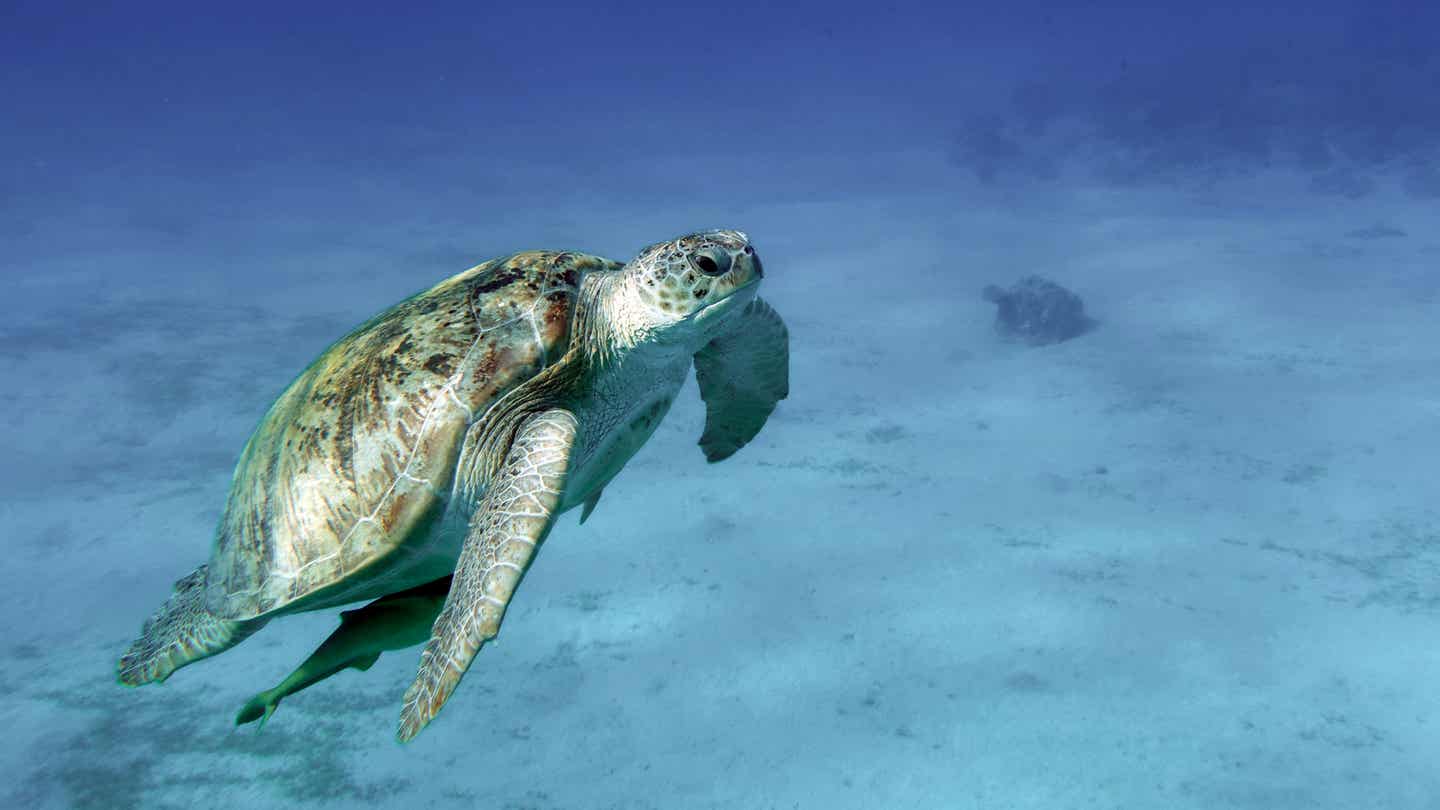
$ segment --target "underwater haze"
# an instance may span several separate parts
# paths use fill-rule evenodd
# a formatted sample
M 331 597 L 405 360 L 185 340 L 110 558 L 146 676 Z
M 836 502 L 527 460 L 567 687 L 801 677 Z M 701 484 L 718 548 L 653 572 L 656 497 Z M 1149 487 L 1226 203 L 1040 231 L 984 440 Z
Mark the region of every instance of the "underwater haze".
M 1126 808 L 1289 810 L 1440 807 L 1440 472 L 1440 7 L 1411 3 L 934 4 L 100 3 L 6 0 L 0 8 L 0 514 L 3 518 L 1 806 L 21 808 L 815 808 Z M 337 609 L 283 617 L 235 648 L 138 690 L 116 684 L 115 662 L 179 578 L 206 560 L 241 448 L 274 398 L 330 343 L 395 302 L 487 259 L 530 248 L 577 250 L 626 261 L 648 244 L 707 227 L 744 229 L 765 261 L 761 291 L 790 327 L 790 393 L 752 444 L 714 465 L 695 446 L 706 416 L 694 380 L 586 522 L 562 516 L 516 594 L 497 643 L 487 644 L 438 719 L 410 744 L 395 743 L 396 722 L 421 651 L 400 650 L 287 698 L 261 732 L 233 721 L 245 699 L 279 681 L 336 627 Z M 1078 294 L 1093 324 L 1068 340 L 1035 344 L 999 333 L 986 285 L 1005 289 L 1034 275 Z

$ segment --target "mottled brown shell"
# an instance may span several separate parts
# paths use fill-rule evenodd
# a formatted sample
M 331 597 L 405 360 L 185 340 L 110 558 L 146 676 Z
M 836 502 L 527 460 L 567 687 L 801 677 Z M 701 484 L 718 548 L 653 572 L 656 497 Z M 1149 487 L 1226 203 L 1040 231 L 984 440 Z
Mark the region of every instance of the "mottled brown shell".
M 568 350 L 578 287 L 585 273 L 619 268 L 619 264 L 581 253 L 529 252 L 480 265 L 394 306 L 333 344 L 282 393 L 242 450 L 210 560 L 207 599 L 210 610 L 227 619 L 249 619 L 276 611 L 319 590 L 384 568 L 375 564 L 417 537 L 445 507 L 467 428 L 499 398 L 560 358 Z

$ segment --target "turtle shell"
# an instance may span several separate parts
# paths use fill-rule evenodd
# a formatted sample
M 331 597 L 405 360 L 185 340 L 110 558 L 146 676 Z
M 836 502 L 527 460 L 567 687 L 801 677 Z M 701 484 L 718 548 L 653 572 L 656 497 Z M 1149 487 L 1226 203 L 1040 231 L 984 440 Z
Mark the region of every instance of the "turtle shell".
M 498 399 L 566 354 L 579 287 L 585 273 L 619 268 L 619 263 L 581 254 L 536 251 L 488 262 L 448 279 L 378 315 L 329 347 L 276 400 L 242 450 L 212 552 L 207 579 L 207 606 L 226 619 L 248 619 L 321 601 L 331 605 L 364 597 L 366 581 L 395 566 L 376 564 L 424 538 L 448 501 L 466 431 Z

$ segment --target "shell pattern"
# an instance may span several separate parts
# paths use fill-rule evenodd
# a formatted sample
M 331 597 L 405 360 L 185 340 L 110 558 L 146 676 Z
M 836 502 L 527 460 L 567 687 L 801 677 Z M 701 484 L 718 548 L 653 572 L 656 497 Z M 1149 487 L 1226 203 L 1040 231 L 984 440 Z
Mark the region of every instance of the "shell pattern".
M 329 604 L 366 597 L 368 579 L 394 575 L 395 551 L 435 541 L 433 528 L 448 502 L 465 433 L 502 396 L 562 357 L 569 347 L 579 285 L 586 272 L 619 269 L 619 263 L 584 254 L 536 251 L 488 262 L 449 279 L 383 312 L 332 345 L 279 396 L 242 451 L 212 552 L 206 594 L 208 609 L 226 619 L 250 619 L 320 599 Z

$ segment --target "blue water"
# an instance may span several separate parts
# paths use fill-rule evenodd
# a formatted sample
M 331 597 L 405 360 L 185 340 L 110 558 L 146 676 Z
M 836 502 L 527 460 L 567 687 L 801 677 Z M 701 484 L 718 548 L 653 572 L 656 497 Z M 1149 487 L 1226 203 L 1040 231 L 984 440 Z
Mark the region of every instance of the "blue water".
M 993 5 L 508 6 L 485 4 L 84 4 L 9 1 L 0 10 L 0 512 L 3 519 L 4 807 L 1005 808 L 1440 808 L 1440 651 L 1440 517 L 1435 510 L 1440 327 L 1440 12 L 1399 4 L 1171 4 L 1167 7 Z M 138 691 L 114 684 L 113 662 L 177 578 L 204 560 L 238 451 L 271 400 L 331 340 L 402 298 L 485 259 L 523 248 L 572 248 L 626 260 L 647 243 L 710 226 L 745 229 L 766 261 L 765 295 L 791 328 L 791 393 L 757 440 L 728 461 L 708 466 L 694 445 L 705 416 L 693 383 L 583 528 L 562 517 L 512 604 L 499 643 L 486 647 L 439 719 L 413 743 L 398 747 L 392 733 L 419 651 L 395 652 L 288 699 L 262 733 L 230 724 L 247 696 L 278 681 L 334 628 L 334 611 L 285 618 L 233 650 Z M 1075 340 L 1038 348 L 1000 338 L 980 289 L 1037 273 L 1079 293 L 1098 326 Z

